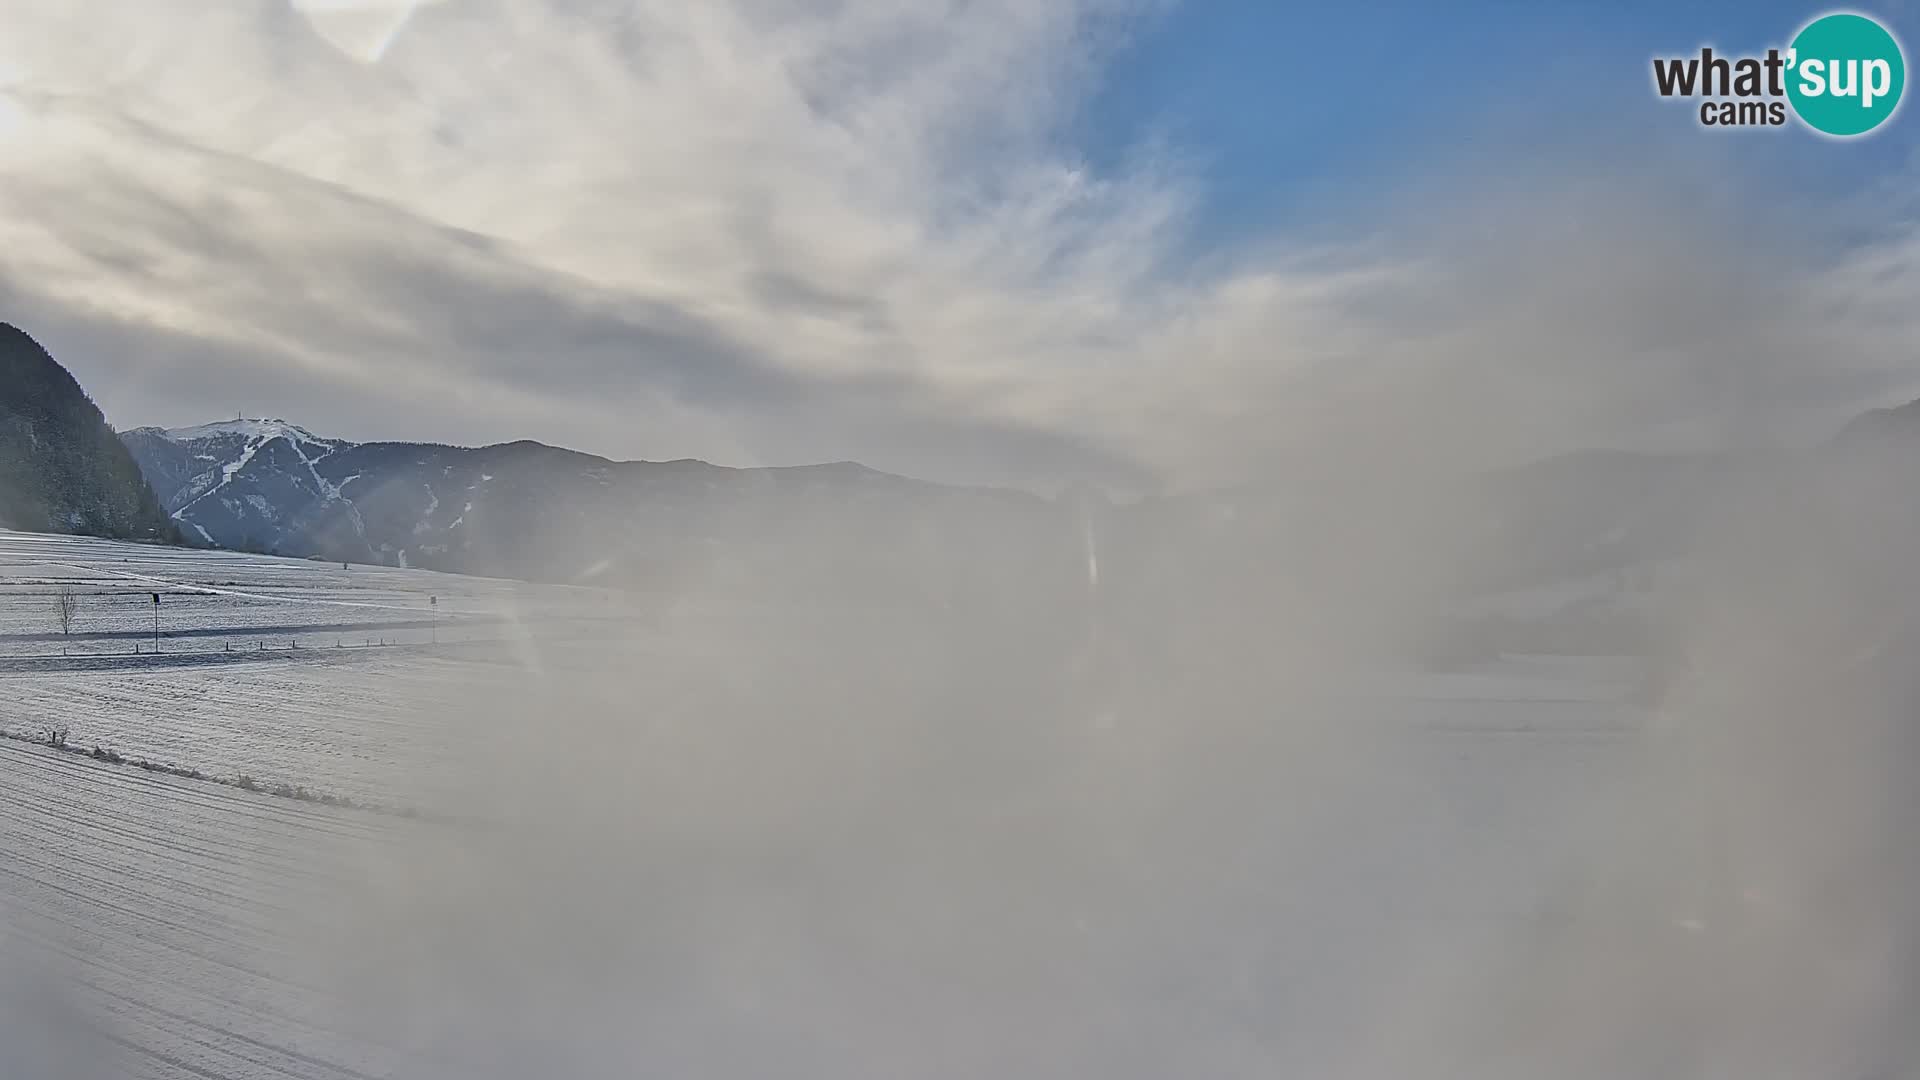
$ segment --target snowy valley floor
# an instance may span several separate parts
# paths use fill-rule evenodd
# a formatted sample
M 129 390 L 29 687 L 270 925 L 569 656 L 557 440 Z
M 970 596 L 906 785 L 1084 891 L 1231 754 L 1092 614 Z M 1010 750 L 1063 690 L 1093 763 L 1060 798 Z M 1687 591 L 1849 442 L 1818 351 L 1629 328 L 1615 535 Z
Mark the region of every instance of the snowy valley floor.
M 745 745 L 702 716 L 699 737 L 675 728 L 678 706 L 745 692 L 674 652 L 700 640 L 629 619 L 621 655 L 645 672 L 621 717 L 585 721 L 527 689 L 572 681 L 555 661 L 614 605 L 595 592 L 0 533 L 0 653 L 46 665 L 0 670 L 0 727 L 23 735 L 58 727 L 70 745 L 380 803 L 449 811 L 447 822 L 315 805 L 4 740 L 0 752 L 0 1075 L 333 1080 L 380 1077 L 1429 1075 L 1420 1063 L 1474 1061 L 1519 1076 L 1578 1047 L 1499 1043 L 1519 1029 L 1545 1040 L 1586 992 L 1595 1043 L 1589 1076 L 1632 1060 L 1657 1072 L 1685 1058 L 1684 1040 L 1625 1053 L 1612 1038 L 1658 1032 L 1621 988 L 1670 980 L 1698 931 L 1686 888 L 1669 888 L 1693 840 L 1650 804 L 1653 723 L 1629 701 L 1638 674 L 1605 658 L 1510 658 L 1463 672 L 1383 675 L 1353 693 L 1346 706 L 1366 715 L 1365 743 L 1264 778 L 1250 760 L 1209 788 L 1119 729 L 1089 735 L 1061 769 L 1012 780 L 981 750 L 982 787 L 955 763 L 974 747 L 890 742 L 825 711 L 828 735 L 752 729 Z M 164 664 L 131 650 L 154 588 L 164 591 L 162 656 L 219 655 L 219 662 Z M 45 636 L 51 594 L 86 589 L 77 638 Z M 953 790 L 908 779 L 933 760 Z M 445 622 L 422 630 L 424 597 L 437 595 Z M 285 658 L 226 663 L 229 645 Z M 112 659 L 103 667 L 59 666 L 79 654 Z

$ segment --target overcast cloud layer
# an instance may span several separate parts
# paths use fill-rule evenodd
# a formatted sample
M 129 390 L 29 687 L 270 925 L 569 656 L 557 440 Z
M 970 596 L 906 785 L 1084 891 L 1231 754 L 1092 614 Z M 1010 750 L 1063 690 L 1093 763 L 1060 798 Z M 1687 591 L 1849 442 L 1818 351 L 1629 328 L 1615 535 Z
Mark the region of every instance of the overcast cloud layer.
M 1283 455 L 1335 445 L 1443 446 L 1477 462 L 1593 444 L 1689 446 L 1811 437 L 1852 409 L 1909 394 L 1917 246 L 1908 205 L 1807 209 L 1754 204 L 1711 168 L 1666 169 L 1657 150 L 1551 165 L 1471 160 L 1440 175 L 1395 178 L 1367 221 L 1341 221 L 1308 244 L 1249 225 L 1229 250 L 1195 252 L 1187 239 L 1207 195 L 1204 164 L 1171 138 L 1140 146 L 1117 171 L 1091 168 L 1066 133 L 1117 48 L 1154 27 L 1157 8 L 1128 0 L 629 3 L 625 0 L 8 0 L 0 52 L 0 314 L 47 341 L 122 427 L 271 413 L 341 437 L 485 442 L 530 437 L 614 456 L 770 464 L 846 458 L 927 477 L 1044 487 L 1075 476 L 1134 489 L 1240 482 Z M 1847 215 L 1870 226 L 1830 242 Z

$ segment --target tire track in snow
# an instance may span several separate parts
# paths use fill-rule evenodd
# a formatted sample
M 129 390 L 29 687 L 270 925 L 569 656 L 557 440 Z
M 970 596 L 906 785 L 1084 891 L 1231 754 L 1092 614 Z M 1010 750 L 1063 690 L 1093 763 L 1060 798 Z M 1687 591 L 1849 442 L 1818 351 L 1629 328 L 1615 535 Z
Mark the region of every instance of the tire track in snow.
M 365 1080 L 398 1075 L 410 1055 L 331 1029 L 321 1018 L 345 1014 L 323 988 L 307 977 L 293 945 L 305 939 L 300 904 L 324 895 L 332 850 L 387 839 L 395 826 L 348 811 L 335 812 L 143 774 L 42 748 L 0 744 L 0 901 L 8 934 L 41 950 L 71 976 L 64 984 L 97 1031 L 98 1048 L 120 1051 L 111 1076 L 197 1077 L 206 1080 Z

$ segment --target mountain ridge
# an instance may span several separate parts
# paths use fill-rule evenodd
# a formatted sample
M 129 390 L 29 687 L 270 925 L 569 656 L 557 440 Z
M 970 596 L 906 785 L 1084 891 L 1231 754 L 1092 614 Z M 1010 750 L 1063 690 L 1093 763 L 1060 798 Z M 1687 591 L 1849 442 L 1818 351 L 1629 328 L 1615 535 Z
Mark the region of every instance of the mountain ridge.
M 127 539 L 173 540 L 176 534 L 137 464 L 77 379 L 25 330 L 0 321 L 0 524 L 27 529 Z
M 279 418 L 238 419 L 178 428 L 138 427 L 119 433 L 168 512 L 192 542 L 226 548 L 537 579 L 573 580 L 622 561 L 594 548 L 646 549 L 646 562 L 675 561 L 691 550 L 752 548 L 803 519 L 823 535 L 833 515 L 867 513 L 899 520 L 875 526 L 895 530 L 936 504 L 987 499 L 1007 508 L 1043 505 L 1038 496 L 1003 489 L 954 487 L 898 476 L 850 461 L 742 469 L 688 458 L 665 461 L 623 461 L 526 439 L 475 447 L 393 441 L 358 443 L 319 435 Z

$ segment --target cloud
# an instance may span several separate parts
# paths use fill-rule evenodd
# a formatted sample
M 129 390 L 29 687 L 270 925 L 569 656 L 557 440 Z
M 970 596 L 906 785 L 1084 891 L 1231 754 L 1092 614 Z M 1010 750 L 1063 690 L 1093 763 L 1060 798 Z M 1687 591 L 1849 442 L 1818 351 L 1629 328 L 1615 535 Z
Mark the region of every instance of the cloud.
M 1082 181 L 1049 140 L 1068 103 L 1061 60 L 1086 47 L 1092 21 L 1126 15 L 1077 6 L 976 5 L 952 21 L 940 5 L 820 6 L 811 11 L 461 2 L 409 7 L 403 33 L 374 65 L 336 48 L 289 8 L 239 4 L 218 13 L 128 5 L 84 13 L 46 4 L 29 13 L 28 36 L 48 43 L 9 98 L 34 119 L 6 170 L 13 289 L 129 323 L 258 350 L 262 364 L 371 397 L 432 389 L 493 401 L 493 412 L 437 418 L 480 437 L 579 431 L 607 453 L 668 452 L 657 440 L 618 437 L 607 424 L 553 424 L 575 408 L 711 411 L 713 433 L 682 450 L 738 460 L 789 460 L 810 452 L 889 459 L 902 447 L 861 443 L 852 433 L 900 429 L 922 444 L 975 444 L 959 461 L 915 463 L 936 472 L 979 472 L 1006 436 L 1072 458 L 1079 437 L 1009 407 L 1045 298 L 1019 289 L 1104 293 L 1108 288 L 1046 268 L 1062 258 L 1091 262 L 1093 238 L 1153 199 Z M 1040 466 L 1138 472 L 1097 452 Z
M 316 32 L 347 54 L 366 63 L 377 63 L 404 31 L 419 7 L 445 0 L 291 0 L 294 9 L 305 15 Z
M 1235 246 L 1194 257 L 1187 244 L 1207 189 L 1175 151 L 1144 147 L 1117 170 L 1090 166 L 1066 134 L 1117 41 L 1151 30 L 1156 6 L 1119 0 L 685 4 L 533 0 L 60 4 L 25 4 L 0 52 L 0 192 L 8 290 L 121 423 L 198 421 L 235 410 L 282 413 L 340 435 L 482 441 L 531 436 L 616 456 L 703 456 L 740 465 L 847 457 L 928 476 L 1044 486 L 1075 475 L 1133 488 L 1231 481 L 1328 441 L 1424 439 L 1475 458 L 1534 453 L 1567 444 L 1713 426 L 1794 383 L 1795 349 L 1862 343 L 1830 310 L 1785 327 L 1825 284 L 1856 281 L 1897 294 L 1912 264 L 1884 246 L 1857 261 L 1808 266 L 1682 181 L 1623 191 L 1540 169 L 1525 192 L 1449 191 L 1418 177 L 1312 250 L 1252 227 Z M 1885 360 L 1863 360 L 1851 395 L 1896 383 Z M 61 340 L 123 342 L 112 356 L 61 347 Z M 1909 324 L 1899 305 L 1882 305 L 1889 340 Z

